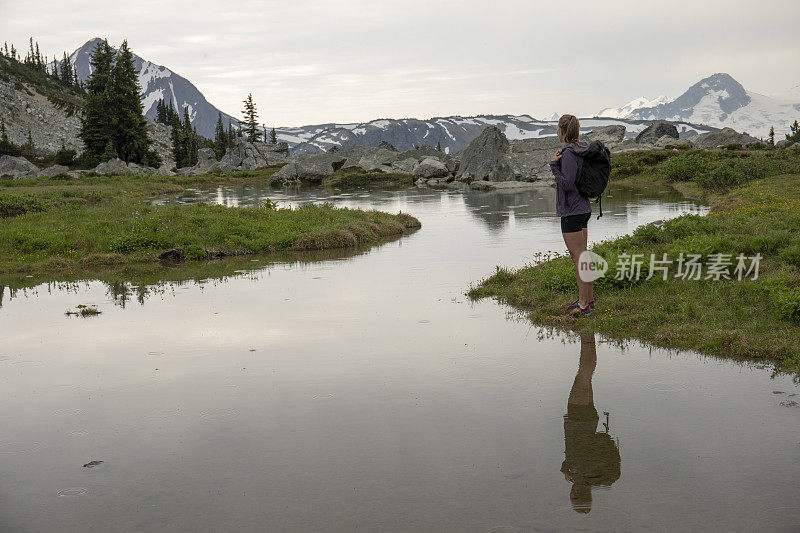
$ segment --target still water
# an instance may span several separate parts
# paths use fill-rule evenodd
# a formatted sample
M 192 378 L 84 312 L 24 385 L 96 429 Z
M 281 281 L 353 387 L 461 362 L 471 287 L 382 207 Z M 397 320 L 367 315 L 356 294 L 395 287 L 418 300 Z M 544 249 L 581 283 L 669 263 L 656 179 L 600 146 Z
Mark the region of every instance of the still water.
M 421 231 L 369 250 L 339 252 L 292 262 L 263 256 L 213 264 L 214 274 L 203 280 L 55 283 L 24 289 L 2 288 L 0 364 L 0 531 L 690 531 L 796 531 L 800 520 L 800 389 L 787 376 L 772 377 L 769 369 L 633 344 L 622 348 L 599 337 L 551 334 L 491 300 L 469 303 L 463 292 L 499 265 L 522 266 L 538 251 L 563 251 L 551 189 L 513 194 L 430 190 L 325 192 L 319 189 L 276 191 L 245 187 L 191 192 L 173 202 L 213 201 L 230 205 L 256 204 L 268 196 L 283 205 L 315 201 L 414 214 L 423 224 Z M 665 191 L 634 192 L 616 188 L 604 202 L 605 217 L 590 224 L 591 241 L 629 232 L 644 223 L 705 209 Z M 81 304 L 96 304 L 102 315 L 82 319 L 63 314 Z

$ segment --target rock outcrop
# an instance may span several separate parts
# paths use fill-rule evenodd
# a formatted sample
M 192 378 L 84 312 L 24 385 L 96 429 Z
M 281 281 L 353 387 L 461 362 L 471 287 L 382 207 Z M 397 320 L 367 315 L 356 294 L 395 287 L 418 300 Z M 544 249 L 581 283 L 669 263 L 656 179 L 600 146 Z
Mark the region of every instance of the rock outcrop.
M 38 172 L 38 177 L 49 177 L 68 173 L 70 169 L 66 166 L 62 165 L 52 165 L 54 166 L 47 167 Z
M 795 144 L 795 143 L 789 140 L 785 139 L 778 141 L 775 143 L 775 147 L 778 148 L 787 148 Z
M 428 179 L 435 178 L 445 178 L 449 176 L 450 171 L 442 160 L 431 157 L 427 157 L 415 166 L 412 172 L 415 177 Z
M 550 136 L 512 141 L 510 157 L 512 168 L 518 180 L 526 181 L 553 180 L 549 165 L 555 152 L 564 146 L 557 137 Z
M 396 150 L 390 150 L 379 146 L 378 148 L 365 152 L 359 160 L 356 166 L 360 167 L 368 172 L 390 172 L 393 170 L 392 165 L 397 162 L 400 156 Z
M 692 145 L 697 148 L 714 148 L 731 144 L 737 144 L 742 145 L 760 141 L 748 135 L 740 133 L 731 128 L 726 127 L 721 130 L 706 133 L 696 136 L 691 139 Z
M 679 134 L 677 128 L 674 124 L 664 121 L 659 121 L 648 126 L 637 135 L 635 141 L 639 144 L 653 144 L 665 135 L 677 139 L 679 138 Z
M 178 173 L 185 175 L 197 175 L 213 171 L 219 168 L 219 164 L 216 158 L 216 155 L 213 149 L 209 148 L 202 148 L 197 151 L 198 162 L 192 167 L 186 167 L 178 169 Z
M 463 152 L 460 165 L 455 177 L 460 181 L 508 181 L 514 179 L 515 175 L 509 162 L 510 144 L 504 133 L 494 126 L 488 126 L 477 138 L 473 140 Z
M 13 179 L 28 178 L 36 177 L 39 173 L 39 168 L 24 157 L 17 157 L 8 155 L 0 156 L 0 177 L 12 177 Z
M 622 125 L 610 125 L 603 127 L 597 128 L 582 135 L 581 138 L 588 142 L 599 141 L 606 145 L 609 148 L 617 145 L 623 141 L 626 133 L 626 127 Z
M 331 175 L 345 164 L 347 157 L 344 152 L 336 152 L 334 153 L 308 154 L 302 154 L 294 160 L 290 162 L 270 177 L 269 182 L 279 181 L 288 182 L 300 180 L 315 182 L 319 183 L 326 177 Z
M 133 172 L 125 162 L 118 158 L 115 158 L 101 163 L 90 171 L 99 175 L 119 175 L 131 172 Z
M 250 170 L 274 165 L 290 161 L 288 144 L 283 142 L 279 143 L 267 143 L 259 142 L 251 143 L 241 138 L 237 138 L 233 147 L 229 148 L 219 162 L 218 167 L 221 170 L 233 170 L 237 169 L 246 170 Z

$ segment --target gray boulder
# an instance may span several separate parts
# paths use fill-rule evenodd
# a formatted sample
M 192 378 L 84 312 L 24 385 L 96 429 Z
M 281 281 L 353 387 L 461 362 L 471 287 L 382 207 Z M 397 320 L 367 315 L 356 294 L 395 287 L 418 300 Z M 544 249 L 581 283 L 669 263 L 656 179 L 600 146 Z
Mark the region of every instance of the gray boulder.
M 445 163 L 438 159 L 431 157 L 427 157 L 418 164 L 416 166 L 413 170 L 413 175 L 419 177 L 428 179 L 433 178 L 444 178 L 448 176 L 450 172 Z
M 113 158 L 111 160 L 101 163 L 91 170 L 97 175 L 119 175 L 131 172 L 128 166 L 125 162 L 118 158 Z
M 775 147 L 778 148 L 787 148 L 795 144 L 794 142 L 787 139 L 785 139 L 775 142 Z
M 176 175 L 175 168 L 174 170 L 174 165 L 170 165 L 167 161 L 155 171 L 156 174 L 168 176 L 172 176 Z
M 36 177 L 39 172 L 39 168 L 24 157 L 17 157 L 8 155 L 0 156 L 0 177 L 5 176 L 9 176 L 15 179 Z
M 251 143 L 241 138 L 237 138 L 234 143 L 233 147 L 229 148 L 217 166 L 221 170 L 233 170 L 237 169 L 248 170 L 257 169 L 290 161 L 288 144 L 284 142 L 278 143 L 265 143 L 261 142 Z
M 291 181 L 300 180 L 316 182 L 321 182 L 325 177 L 329 176 L 344 165 L 347 158 L 341 151 L 336 153 L 302 154 L 296 159 L 286 165 L 270 177 L 270 182 L 279 181 Z
M 487 126 L 479 136 L 473 140 L 463 152 L 461 162 L 456 177 L 459 181 L 474 181 L 478 180 L 495 181 L 508 181 L 514 179 L 515 175 L 509 162 L 510 144 L 504 133 L 495 126 Z
M 63 165 L 52 165 L 54 166 L 47 167 L 38 172 L 38 177 L 49 177 L 67 173 L 69 172 L 69 168 Z
M 365 153 L 359 160 L 356 166 L 360 167 L 368 172 L 380 171 L 381 172 L 391 172 L 392 168 L 392 164 L 396 162 L 399 158 L 399 152 L 379 147 Z
M 622 125 L 610 125 L 603 127 L 597 128 L 582 135 L 582 139 L 588 142 L 599 141 L 610 147 L 618 144 L 622 142 L 625 136 L 626 131 L 626 127 Z
M 674 124 L 664 121 L 658 121 L 649 125 L 636 136 L 636 143 L 643 144 L 647 143 L 651 144 L 655 144 L 656 141 L 666 135 L 678 140 L 679 134 L 677 128 Z
M 701 134 L 691 139 L 692 145 L 697 148 L 709 149 L 732 144 L 738 144 L 742 145 L 754 142 L 758 142 L 758 140 L 748 135 L 740 133 L 731 128 L 727 127 L 720 130 Z
M 410 157 L 396 161 L 392 165 L 392 169 L 394 172 L 405 173 L 409 174 L 414 172 L 415 167 L 420 163 L 415 158 Z
M 201 148 L 197 153 L 198 161 L 195 166 L 188 169 L 184 172 L 189 175 L 196 175 L 210 172 L 218 168 L 218 162 L 214 150 L 210 148 Z
M 689 144 L 686 140 L 677 139 L 669 135 L 665 135 L 658 139 L 657 139 L 653 146 L 657 147 L 674 146 L 681 144 Z
M 519 180 L 526 181 L 553 180 L 549 165 L 555 152 L 564 146 L 554 135 L 549 137 L 532 138 L 512 141 L 511 146 L 510 161 L 514 172 Z

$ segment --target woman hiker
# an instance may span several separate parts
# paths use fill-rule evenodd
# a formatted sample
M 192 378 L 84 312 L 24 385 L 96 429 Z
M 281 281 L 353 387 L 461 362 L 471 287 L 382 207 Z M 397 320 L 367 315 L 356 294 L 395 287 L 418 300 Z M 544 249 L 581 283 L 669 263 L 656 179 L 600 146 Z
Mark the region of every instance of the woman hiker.
M 576 186 L 576 179 L 581 173 L 584 155 L 588 152 L 588 143 L 579 141 L 580 124 L 578 118 L 573 115 L 565 114 L 559 118 L 557 133 L 559 139 L 565 146 L 555 154 L 549 165 L 556 182 L 556 213 L 561 219 L 561 231 L 575 268 L 579 297 L 562 311 L 579 316 L 588 316 L 594 308 L 593 291 L 593 281 L 582 281 L 580 276 L 581 264 L 588 262 L 588 258 L 581 254 L 587 250 L 588 238 L 587 226 L 591 215 L 591 206 L 588 199 L 580 194 Z M 588 270 L 588 264 L 584 264 L 583 268 Z

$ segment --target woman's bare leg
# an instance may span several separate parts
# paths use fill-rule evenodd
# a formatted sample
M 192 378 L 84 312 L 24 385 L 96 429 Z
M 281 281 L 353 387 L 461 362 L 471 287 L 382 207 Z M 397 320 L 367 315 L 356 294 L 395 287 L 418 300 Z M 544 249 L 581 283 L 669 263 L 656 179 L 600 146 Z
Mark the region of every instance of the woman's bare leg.
M 593 281 L 588 281 L 590 282 L 586 282 L 587 288 L 586 287 L 587 292 L 587 296 L 588 302 L 592 302 L 594 300 L 593 293 Z M 588 231 L 587 227 L 582 229 L 583 237 L 584 250 L 588 250 Z
M 589 295 L 587 291 L 590 284 L 581 281 L 579 274 L 580 264 L 580 256 L 585 250 L 585 240 L 583 231 L 568 233 L 562 233 L 566 245 L 568 249 L 575 268 L 576 278 L 579 291 L 579 303 L 582 307 L 586 307 L 591 300 L 587 299 Z

